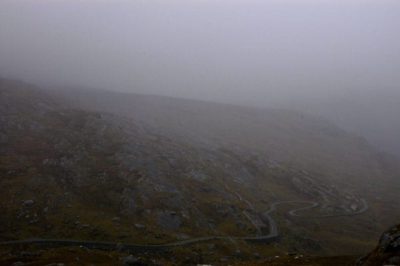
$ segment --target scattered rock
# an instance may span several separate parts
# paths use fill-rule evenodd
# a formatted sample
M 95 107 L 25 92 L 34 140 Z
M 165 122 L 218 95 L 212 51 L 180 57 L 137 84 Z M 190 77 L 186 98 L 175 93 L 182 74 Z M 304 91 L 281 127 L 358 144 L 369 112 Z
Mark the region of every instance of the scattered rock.
M 121 243 L 117 243 L 117 244 L 115 249 L 120 252 L 124 250 L 125 246 Z
M 30 200 L 32 199 L 23 201 L 23 206 L 26 207 L 30 207 L 35 204 L 34 200 Z
M 35 219 L 30 220 L 29 223 L 30 224 L 35 224 L 39 222 L 39 219 L 35 218 Z
M 134 226 L 138 229 L 145 229 L 146 227 L 146 226 L 142 224 L 136 224 L 138 223 L 134 224 Z
M 177 215 L 170 212 L 165 211 L 161 211 L 158 215 L 158 223 L 162 228 L 170 230 L 176 230 L 180 228 L 182 223 L 181 218 Z
M 259 253 L 255 253 L 253 254 L 256 259 L 260 259 L 261 257 Z
M 124 258 L 123 259 L 123 266 L 145 266 L 146 264 L 138 258 L 137 258 L 132 255 L 130 255 Z

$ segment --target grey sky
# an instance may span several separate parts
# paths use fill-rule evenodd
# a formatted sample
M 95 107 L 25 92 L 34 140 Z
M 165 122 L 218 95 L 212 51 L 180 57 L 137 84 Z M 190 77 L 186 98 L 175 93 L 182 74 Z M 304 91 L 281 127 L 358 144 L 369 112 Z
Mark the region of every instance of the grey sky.
M 397 90 L 400 79 L 400 2 L 388 0 L 364 1 L 324 0 L 242 1 L 214 0 L 157 1 L 35 0 L 0 0 L 0 75 L 37 81 L 62 82 L 118 90 L 257 104 L 279 99 L 303 97 L 321 97 L 332 94 L 357 93 L 361 90 Z

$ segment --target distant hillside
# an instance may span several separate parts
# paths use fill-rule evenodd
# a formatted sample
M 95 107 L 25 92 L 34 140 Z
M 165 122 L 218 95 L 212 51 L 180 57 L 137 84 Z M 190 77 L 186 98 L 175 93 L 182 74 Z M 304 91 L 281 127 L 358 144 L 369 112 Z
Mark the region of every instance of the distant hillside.
M 239 106 L 165 97 L 117 93 L 103 91 L 76 89 L 72 90 L 57 91 L 64 98 L 68 98 L 73 105 L 79 108 L 97 111 L 103 111 L 131 118 L 152 128 L 161 134 L 184 140 L 189 143 L 208 147 L 225 146 L 260 152 L 275 160 L 322 172 L 330 178 L 347 183 L 361 178 L 363 182 L 373 182 L 381 177 L 393 174 L 393 169 L 386 169 L 394 164 L 393 159 L 380 153 L 362 138 L 351 134 L 320 118 L 285 110 L 248 108 Z
M 398 119 L 400 112 L 400 90 L 394 90 L 390 92 L 383 89 L 382 92 L 373 92 L 355 93 L 338 97 L 321 98 L 309 100 L 305 99 L 295 99 L 288 108 L 300 110 L 304 112 L 326 117 L 343 128 L 349 131 L 364 137 L 378 149 L 395 155 L 400 159 L 400 144 L 399 140 L 400 130 L 400 119 Z
M 382 157 L 365 141 L 346 132 L 323 120 L 284 110 L 266 110 L 154 96 L 115 93 L 91 90 L 46 91 L 28 84 L 0 79 L 0 213 L 0 239 L 4 241 L 34 238 L 69 239 L 134 243 L 145 245 L 182 243 L 182 249 L 173 249 L 177 257 L 193 257 L 193 251 L 207 253 L 211 261 L 219 259 L 223 254 L 232 254 L 238 249 L 241 257 L 251 257 L 255 253 L 266 256 L 272 252 L 296 251 L 317 254 L 356 253 L 371 248 L 375 237 L 390 223 L 399 218 L 396 202 L 399 188 L 394 178 L 398 174 L 395 163 Z M 218 238 L 190 249 L 185 243 L 213 236 Z M 255 245 L 250 238 L 269 240 Z

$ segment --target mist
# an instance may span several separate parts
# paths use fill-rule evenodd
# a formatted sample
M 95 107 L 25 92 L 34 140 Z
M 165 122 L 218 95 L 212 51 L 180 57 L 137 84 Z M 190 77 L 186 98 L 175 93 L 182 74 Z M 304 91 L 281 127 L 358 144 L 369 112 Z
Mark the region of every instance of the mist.
M 0 265 L 243 265 L 299 266 L 304 265 L 399 265 L 400 259 L 400 0 L 0 0 Z
M 396 1 L 320 1 L 316 0 L 256 1 L 193 0 L 189 1 L 151 1 L 41 0 L 37 1 L 27 0 L 12 1 L 4 0 L 0 4 L 0 75 L 9 78 L 21 79 L 50 86 L 56 84 L 102 88 L 109 90 L 172 96 L 256 106 L 293 108 L 326 116 L 347 128 L 367 137 L 378 146 L 391 152 L 400 154 L 400 147 L 393 148 L 396 144 L 400 126 L 396 116 L 399 112 L 400 99 L 398 85 L 400 81 L 400 38 L 398 32 L 400 24 L 400 3 Z M 377 129 L 371 120 L 381 121 L 382 114 L 387 120 Z M 374 106 L 372 115 L 362 111 L 369 106 Z

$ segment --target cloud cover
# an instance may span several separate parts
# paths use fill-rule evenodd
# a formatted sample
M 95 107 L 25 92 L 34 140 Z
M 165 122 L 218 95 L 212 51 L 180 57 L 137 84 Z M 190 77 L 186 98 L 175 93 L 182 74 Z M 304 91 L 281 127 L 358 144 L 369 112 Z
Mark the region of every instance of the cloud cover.
M 400 81 L 400 38 L 398 32 L 400 24 L 400 3 L 396 1 L 336 1 L 324 0 L 246 1 L 204 0 L 174 1 L 42 0 L 0 1 L 0 75 L 27 79 L 37 82 L 49 82 L 77 84 L 108 89 L 261 105 L 290 98 L 313 97 L 317 98 L 363 91 L 395 91 Z

